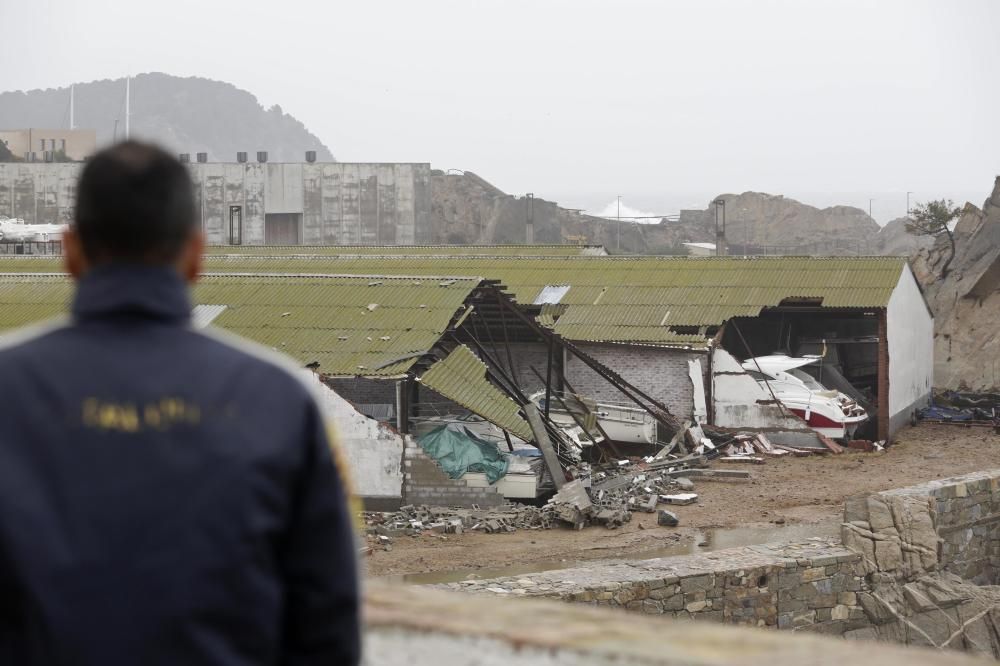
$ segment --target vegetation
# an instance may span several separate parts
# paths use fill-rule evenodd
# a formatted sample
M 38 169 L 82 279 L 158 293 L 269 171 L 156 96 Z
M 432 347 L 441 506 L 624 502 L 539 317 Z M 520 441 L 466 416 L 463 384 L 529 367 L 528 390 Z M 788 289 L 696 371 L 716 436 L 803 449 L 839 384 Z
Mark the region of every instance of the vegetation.
M 941 270 L 941 278 L 945 277 L 956 252 L 954 236 L 950 225 L 961 213 L 961 208 L 955 206 L 952 200 L 939 199 L 916 205 L 910 212 L 905 227 L 909 234 L 927 236 L 935 238 L 946 237 L 950 245 L 950 252 Z
M 22 161 L 12 153 L 6 143 L 7 142 L 0 141 L 0 163 L 9 162 L 13 162 Z

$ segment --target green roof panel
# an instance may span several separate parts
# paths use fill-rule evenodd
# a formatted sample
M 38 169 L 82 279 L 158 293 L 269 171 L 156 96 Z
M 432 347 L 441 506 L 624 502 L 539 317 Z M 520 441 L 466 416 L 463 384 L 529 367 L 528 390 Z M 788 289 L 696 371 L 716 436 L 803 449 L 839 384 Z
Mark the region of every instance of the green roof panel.
M 441 395 L 455 402 L 526 441 L 533 439 L 528 422 L 519 415 L 520 407 L 486 379 L 486 366 L 466 345 L 459 345 L 442 360 L 435 363 L 418 378 L 419 382 Z
M 195 304 L 226 306 L 212 324 L 284 353 L 302 363 L 320 362 L 320 373 L 342 376 L 393 377 L 405 373 L 416 360 L 432 348 L 481 279 L 472 277 L 446 281 L 392 277 L 375 280 L 353 276 L 285 276 L 205 275 L 192 289 Z M 10 329 L 65 313 L 73 293 L 72 282 L 65 276 L 20 275 L 0 274 L 0 330 Z

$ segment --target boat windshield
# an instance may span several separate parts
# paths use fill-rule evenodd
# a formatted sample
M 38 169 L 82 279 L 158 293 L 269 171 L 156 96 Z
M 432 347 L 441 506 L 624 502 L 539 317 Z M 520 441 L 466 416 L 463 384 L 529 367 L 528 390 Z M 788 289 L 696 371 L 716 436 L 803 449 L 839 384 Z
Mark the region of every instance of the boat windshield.
M 794 368 L 786 371 L 791 375 L 802 381 L 810 391 L 824 391 L 828 389 L 817 381 L 817 380 L 800 368 Z

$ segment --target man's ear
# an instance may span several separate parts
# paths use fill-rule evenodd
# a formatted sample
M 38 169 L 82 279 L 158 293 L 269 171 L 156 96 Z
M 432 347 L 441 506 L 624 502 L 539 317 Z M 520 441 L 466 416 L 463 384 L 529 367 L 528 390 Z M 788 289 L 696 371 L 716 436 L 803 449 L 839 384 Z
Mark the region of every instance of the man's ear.
M 75 279 L 79 279 L 86 273 L 90 266 L 83 249 L 82 243 L 78 234 L 73 227 L 69 227 L 63 233 L 62 239 L 63 245 L 63 262 L 65 270 Z
M 199 230 L 192 233 L 182 252 L 179 262 L 178 269 L 184 280 L 192 284 L 197 281 L 202 272 L 203 262 L 203 256 L 205 245 L 205 237 L 203 231 Z

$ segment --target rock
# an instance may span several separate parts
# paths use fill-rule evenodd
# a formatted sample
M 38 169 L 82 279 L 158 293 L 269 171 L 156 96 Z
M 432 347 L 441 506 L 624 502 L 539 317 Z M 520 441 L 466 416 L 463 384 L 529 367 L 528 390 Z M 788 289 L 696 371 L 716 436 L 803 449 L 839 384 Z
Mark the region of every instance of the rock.
M 673 480 L 678 487 L 678 488 L 684 491 L 690 491 L 694 489 L 694 483 L 689 479 L 685 477 L 679 477 Z
M 674 527 L 679 525 L 679 519 L 677 515 L 672 512 L 665 510 L 661 510 L 658 512 L 657 521 L 658 525 L 668 527 Z

